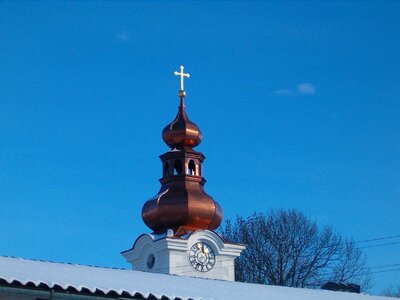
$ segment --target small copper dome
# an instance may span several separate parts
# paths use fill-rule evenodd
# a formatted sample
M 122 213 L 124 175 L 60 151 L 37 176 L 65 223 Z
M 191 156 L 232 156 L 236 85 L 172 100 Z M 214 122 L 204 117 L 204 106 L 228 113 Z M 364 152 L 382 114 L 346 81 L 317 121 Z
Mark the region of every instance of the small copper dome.
M 188 147 L 193 148 L 197 146 L 201 143 L 202 139 L 202 135 L 201 131 L 197 125 L 191 121 L 189 119 L 186 113 L 186 109 L 184 103 L 184 95 L 182 95 L 178 113 L 175 119 L 168 125 L 163 129 L 162 133 L 162 137 L 164 141 L 171 149 L 176 148 L 181 148 Z

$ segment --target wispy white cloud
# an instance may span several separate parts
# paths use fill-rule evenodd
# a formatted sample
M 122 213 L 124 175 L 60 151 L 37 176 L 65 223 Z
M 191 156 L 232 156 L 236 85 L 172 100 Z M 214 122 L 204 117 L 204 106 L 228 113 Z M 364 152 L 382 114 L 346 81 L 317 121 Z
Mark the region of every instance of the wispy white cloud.
M 276 95 L 283 96 L 287 96 L 292 94 L 294 92 L 289 89 L 278 89 L 280 90 L 275 90 L 273 93 Z
M 287 96 L 306 95 L 313 95 L 316 93 L 316 89 L 314 85 L 310 83 L 300 83 L 294 88 L 290 88 L 280 89 L 273 91 L 273 94 L 279 96 Z
M 302 83 L 297 86 L 297 92 L 301 94 L 303 94 L 314 95 L 316 91 L 315 86 L 313 84 L 309 83 Z
M 125 42 L 129 41 L 130 37 L 128 33 L 126 31 L 122 31 L 120 32 L 116 34 L 115 33 L 115 38 L 120 41 Z

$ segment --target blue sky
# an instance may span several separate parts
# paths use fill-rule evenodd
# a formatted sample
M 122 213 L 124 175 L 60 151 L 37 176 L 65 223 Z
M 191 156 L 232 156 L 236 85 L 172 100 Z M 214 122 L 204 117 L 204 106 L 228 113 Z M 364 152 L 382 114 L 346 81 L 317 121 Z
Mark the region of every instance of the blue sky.
M 58 261 L 128 268 L 119 252 L 128 249 L 139 234 L 150 231 L 142 222 L 140 213 L 144 202 L 158 192 L 161 166 L 158 156 L 168 150 L 161 138 L 161 131 L 175 116 L 177 110 L 179 81 L 173 74 L 182 63 L 191 76 L 186 82 L 188 115 L 203 130 L 203 143 L 196 149 L 205 153 L 204 175 L 207 180 L 206 189 L 222 206 L 227 219 L 273 208 L 297 208 L 321 224 L 329 225 L 345 236 L 360 240 L 400 235 L 400 83 L 400 2 L 381 1 L 369 2 L 348 1 L 342 2 L 133 2 L 1 1 L 0 10 L 0 254 Z M 400 244 L 365 249 L 371 267 L 400 263 Z M 375 293 L 392 284 L 399 284 L 400 271 L 374 274 Z M 399 238 L 380 242 L 400 242 Z

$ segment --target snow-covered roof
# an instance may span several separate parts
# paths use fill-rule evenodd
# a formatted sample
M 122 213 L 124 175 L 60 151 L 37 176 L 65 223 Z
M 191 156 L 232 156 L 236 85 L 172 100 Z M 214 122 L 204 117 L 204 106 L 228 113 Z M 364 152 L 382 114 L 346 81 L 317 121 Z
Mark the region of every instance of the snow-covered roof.
M 100 295 L 118 296 L 147 299 L 153 296 L 158 299 L 195 299 L 210 300 L 225 299 L 229 300 L 240 299 L 285 300 L 380 300 L 388 298 L 340 292 L 272 286 L 186 277 L 142 272 L 130 270 L 98 267 L 70 264 L 49 262 L 0 256 L 0 285 L 20 286 L 43 289 L 47 288 L 71 292 Z

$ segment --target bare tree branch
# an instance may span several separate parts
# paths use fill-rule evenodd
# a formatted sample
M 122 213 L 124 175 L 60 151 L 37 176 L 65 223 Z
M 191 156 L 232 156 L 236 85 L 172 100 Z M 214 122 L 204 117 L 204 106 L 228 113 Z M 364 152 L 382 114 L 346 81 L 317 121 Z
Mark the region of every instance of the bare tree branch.
M 234 224 L 229 219 L 221 230 L 222 236 L 228 241 L 247 244 L 247 248 L 236 262 L 236 279 L 240 281 L 276 285 L 298 287 L 318 287 L 329 281 L 358 283 L 364 288 L 370 288 L 370 280 L 366 257 L 351 239 L 343 242 L 343 238 L 328 227 L 319 228 L 315 221 L 310 220 L 303 214 L 295 210 L 281 210 L 277 211 L 270 211 L 267 215 L 256 213 L 246 219 L 238 216 Z

